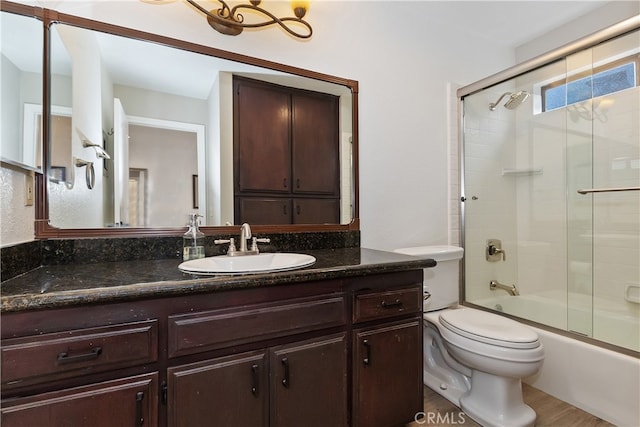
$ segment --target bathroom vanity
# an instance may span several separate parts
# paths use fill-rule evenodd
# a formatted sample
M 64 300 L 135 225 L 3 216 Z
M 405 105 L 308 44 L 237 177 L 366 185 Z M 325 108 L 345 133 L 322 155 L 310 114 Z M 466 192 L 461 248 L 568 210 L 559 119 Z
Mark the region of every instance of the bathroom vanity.
M 43 267 L 2 283 L 2 425 L 181 426 L 215 425 L 226 426 L 393 426 L 411 422 L 423 406 L 422 365 L 422 268 L 435 266 L 435 261 L 358 248 L 305 251 L 318 259 L 314 265 L 301 270 L 257 275 L 223 276 L 196 276 L 178 271 L 179 260 L 137 261 Z

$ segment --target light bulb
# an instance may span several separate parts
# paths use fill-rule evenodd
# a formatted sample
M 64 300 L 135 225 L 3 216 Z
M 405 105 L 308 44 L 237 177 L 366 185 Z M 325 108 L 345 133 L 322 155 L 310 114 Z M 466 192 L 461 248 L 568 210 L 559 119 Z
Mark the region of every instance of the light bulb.
M 292 0 L 291 2 L 291 6 L 293 10 L 295 15 L 299 18 L 302 19 L 308 10 L 309 9 L 310 1 L 306 0 Z

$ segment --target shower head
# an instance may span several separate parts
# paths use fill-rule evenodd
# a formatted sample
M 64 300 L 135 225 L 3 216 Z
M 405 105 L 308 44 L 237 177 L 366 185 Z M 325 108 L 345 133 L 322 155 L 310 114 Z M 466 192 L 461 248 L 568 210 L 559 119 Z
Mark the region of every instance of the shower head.
M 491 111 L 494 111 L 505 96 L 509 95 L 509 99 L 505 102 L 504 107 L 508 109 L 512 110 L 516 108 L 529 98 L 530 94 L 529 92 L 523 90 L 514 93 L 508 92 L 503 93 L 498 100 L 494 103 L 490 103 L 489 107 Z

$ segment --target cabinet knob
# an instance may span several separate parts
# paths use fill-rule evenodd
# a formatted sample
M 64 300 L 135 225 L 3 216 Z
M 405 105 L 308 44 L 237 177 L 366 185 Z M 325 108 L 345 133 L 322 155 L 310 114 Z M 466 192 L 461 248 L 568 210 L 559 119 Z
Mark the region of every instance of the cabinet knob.
M 252 372 L 252 385 L 251 389 L 253 396 L 257 396 L 259 392 L 259 367 L 257 364 L 253 364 L 251 368 Z
M 281 361 L 282 364 L 284 368 L 284 376 L 282 380 L 282 384 L 285 388 L 289 388 L 290 386 L 290 371 L 288 358 L 284 357 Z
M 141 392 L 137 392 L 136 397 L 136 417 L 135 421 L 136 421 L 135 425 L 138 427 L 142 427 L 144 423 L 143 410 L 142 405 L 144 397 L 144 392 L 139 391 Z
M 371 362 L 371 345 L 367 339 L 363 340 L 363 344 L 365 348 L 366 353 L 363 362 L 365 366 L 370 366 Z

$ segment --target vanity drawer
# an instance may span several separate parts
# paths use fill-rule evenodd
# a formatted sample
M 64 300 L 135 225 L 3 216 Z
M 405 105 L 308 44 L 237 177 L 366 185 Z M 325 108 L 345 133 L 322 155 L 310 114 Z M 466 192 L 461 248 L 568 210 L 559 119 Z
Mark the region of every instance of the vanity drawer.
M 422 308 L 422 286 L 412 286 L 414 287 L 385 291 L 373 291 L 358 293 L 354 296 L 353 323 L 355 323 L 378 319 L 388 318 L 400 315 L 421 312 Z
M 346 305 L 344 295 L 333 295 L 329 296 L 300 298 L 274 303 L 257 304 L 225 309 L 219 309 L 194 313 L 170 316 L 168 321 L 169 357 L 175 357 L 288 335 L 342 325 L 346 324 Z
M 148 320 L 146 321 L 85 329 L 69 330 L 61 332 L 2 340 L 1 359 L 1 371 L 3 388 L 42 382 L 137 365 L 156 361 L 158 357 L 158 320 Z

